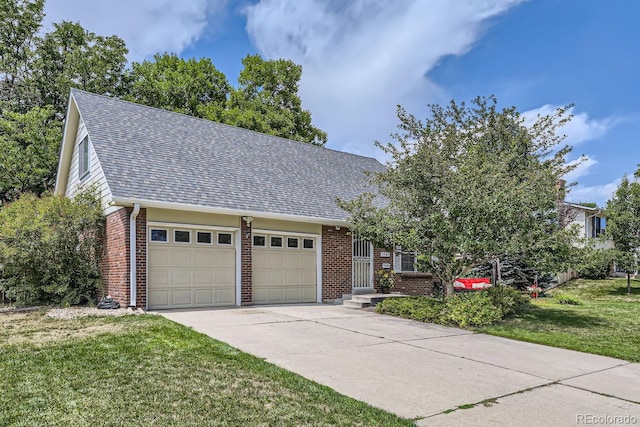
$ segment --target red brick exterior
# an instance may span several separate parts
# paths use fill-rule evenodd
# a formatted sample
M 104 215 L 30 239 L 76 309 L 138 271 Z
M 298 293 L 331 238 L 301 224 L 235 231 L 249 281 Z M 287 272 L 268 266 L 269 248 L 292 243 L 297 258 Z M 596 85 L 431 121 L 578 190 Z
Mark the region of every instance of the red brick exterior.
M 430 273 L 396 273 L 396 280 L 392 292 L 398 292 L 409 295 L 433 295 L 433 275 Z M 378 271 L 382 269 L 382 264 L 387 263 L 391 265 L 391 269 L 393 269 L 393 251 L 389 249 L 379 248 L 374 248 L 374 271 Z M 377 293 L 382 291 L 379 286 L 374 276 L 374 287 Z M 388 252 L 390 256 L 384 258 L 380 257 L 382 252 Z
M 109 295 L 123 306 L 130 306 L 130 261 L 129 222 L 132 208 L 123 208 L 106 216 L 106 227 L 103 245 L 104 251 L 100 264 L 104 288 L 103 295 Z M 146 240 L 146 209 L 141 209 L 136 220 L 136 252 L 137 266 L 136 275 L 137 287 L 136 306 L 141 307 L 146 307 L 146 261 L 147 257 Z
M 241 219 L 241 305 L 252 305 L 252 233 L 251 224 L 247 225 L 245 221 Z
M 105 295 L 109 295 L 124 306 L 128 305 L 129 301 L 129 241 L 128 237 L 129 229 L 129 214 L 126 209 L 120 209 L 106 216 L 106 227 L 103 245 L 104 251 L 100 264 L 103 283 L 104 287 L 103 291 Z
M 349 231 L 346 227 L 342 227 L 338 230 L 333 226 L 322 226 L 322 300 L 328 302 L 340 298 L 345 294 L 351 294 L 352 290 L 352 237 Z

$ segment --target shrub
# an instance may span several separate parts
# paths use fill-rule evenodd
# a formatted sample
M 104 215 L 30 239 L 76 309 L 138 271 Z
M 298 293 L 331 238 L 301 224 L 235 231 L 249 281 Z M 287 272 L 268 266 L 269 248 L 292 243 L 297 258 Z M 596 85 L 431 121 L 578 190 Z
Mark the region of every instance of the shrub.
M 569 305 L 580 305 L 582 304 L 580 300 L 570 295 L 561 293 L 558 293 L 554 294 L 553 299 L 556 304 Z
M 104 225 L 104 218 L 99 200 L 91 189 L 81 192 L 72 200 L 59 196 L 47 195 L 39 198 L 31 194 L 24 194 L 16 201 L 0 209 L 0 288 L 19 305 L 34 304 L 73 304 L 84 303 L 94 300 L 100 283 L 100 273 L 98 263 L 101 250 L 100 240 Z
M 497 322 L 510 314 L 519 313 L 531 304 L 529 297 L 512 288 L 501 286 L 497 286 L 478 292 L 462 293 L 447 297 L 443 300 L 427 297 L 390 298 L 378 304 L 377 309 L 379 313 L 393 315 L 420 321 L 450 325 L 466 328 L 487 326 Z
M 489 297 L 493 305 L 501 310 L 503 318 L 512 314 L 519 314 L 527 308 L 531 306 L 530 299 L 528 296 L 513 288 L 508 286 L 492 286 L 484 291 Z
M 409 297 L 407 298 L 387 298 L 376 306 L 377 312 L 420 321 L 438 323 L 444 304 L 442 301 L 427 297 Z
M 600 249 L 585 247 L 582 251 L 580 259 L 577 267 L 580 277 L 587 279 L 604 279 L 608 276 L 611 264 L 616 257 L 612 249 Z
M 442 323 L 450 324 L 464 328 L 488 326 L 502 319 L 503 313 L 500 307 L 494 305 L 491 296 L 486 292 L 472 292 L 474 293 L 457 294 L 446 298 L 445 304 L 445 308 L 442 314 Z

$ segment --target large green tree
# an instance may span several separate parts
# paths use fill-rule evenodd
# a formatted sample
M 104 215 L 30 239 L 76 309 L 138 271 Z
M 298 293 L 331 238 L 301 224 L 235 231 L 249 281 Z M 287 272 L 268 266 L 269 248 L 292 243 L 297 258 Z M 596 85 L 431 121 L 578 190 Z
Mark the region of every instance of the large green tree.
M 116 36 L 102 37 L 86 30 L 80 24 L 64 21 L 54 24 L 54 29 L 37 42 L 36 59 L 33 72 L 43 104 L 52 105 L 62 119 L 66 111 L 67 100 L 70 87 L 79 88 L 90 92 L 112 96 L 121 96 L 128 92 L 125 70 L 128 50 L 123 40 Z
M 558 180 L 572 168 L 564 161 L 571 147 L 561 146 L 562 138 L 557 135 L 556 128 L 570 119 L 566 109 L 560 109 L 552 116 L 539 117 L 533 126 L 526 127 L 522 116 L 512 107 L 499 111 L 495 97 L 474 99 L 469 105 L 453 101 L 447 106 L 430 105 L 430 113 L 424 123 L 398 106 L 399 132 L 393 135 L 396 143 L 375 143 L 391 157 L 386 171 L 373 174 L 370 179 L 378 186 L 377 195 L 368 192 L 355 200 L 338 202 L 350 213 L 350 221 L 354 232 L 388 247 L 400 246 L 403 250 L 416 251 L 426 256 L 428 267 L 444 282 L 448 295 L 453 293 L 453 282 L 477 266 L 503 255 L 517 255 L 527 260 L 541 272 L 546 272 L 559 262 L 559 256 L 569 252 L 571 233 L 559 226 L 556 204 L 559 197 Z
M 624 269 L 627 275 L 627 293 L 631 294 L 631 276 L 638 267 L 638 255 L 640 251 L 640 167 L 635 174 L 635 179 L 631 180 L 625 175 L 613 196 L 606 204 L 607 221 L 606 234 L 614 242 L 616 257 L 616 264 Z
M 33 51 L 44 14 L 44 0 L 5 0 L 0 3 L 0 108 L 5 109 L 11 109 L 23 113 L 36 104 L 39 100 L 30 79 L 33 59 Z
M 227 109 L 224 115 L 224 121 L 229 124 L 250 129 L 261 132 L 317 145 L 324 145 L 328 139 L 326 133 L 311 124 L 311 113 L 307 110 L 302 109 L 301 100 L 298 94 L 299 84 L 302 74 L 302 67 L 289 60 L 282 59 L 265 61 L 258 55 L 249 55 L 242 60 L 244 67 L 238 78 L 239 87 L 232 90 Z
M 221 113 L 224 108 L 231 88 L 225 75 L 217 69 L 209 58 L 193 59 L 183 59 L 174 54 L 155 54 L 153 61 L 134 62 L 132 66 L 130 91 L 124 98 L 146 105 L 174 111 L 198 117 L 216 120 L 220 119 Z
M 61 129 L 60 122 L 56 118 L 53 106 L 43 107 L 35 107 L 24 113 L 5 111 L 0 116 L 0 169 L 0 204 L 17 199 L 22 193 L 29 192 L 40 194 L 53 187 L 59 151 L 61 136 Z

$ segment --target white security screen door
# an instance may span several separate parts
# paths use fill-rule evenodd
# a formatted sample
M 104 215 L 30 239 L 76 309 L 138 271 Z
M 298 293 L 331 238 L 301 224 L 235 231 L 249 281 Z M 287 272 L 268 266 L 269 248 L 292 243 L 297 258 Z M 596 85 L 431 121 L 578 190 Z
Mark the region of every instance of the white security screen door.
M 372 278 L 373 274 L 373 246 L 369 241 L 353 237 L 353 250 L 352 257 L 353 271 L 352 275 L 353 285 L 353 289 L 369 289 L 373 288 L 373 282 Z

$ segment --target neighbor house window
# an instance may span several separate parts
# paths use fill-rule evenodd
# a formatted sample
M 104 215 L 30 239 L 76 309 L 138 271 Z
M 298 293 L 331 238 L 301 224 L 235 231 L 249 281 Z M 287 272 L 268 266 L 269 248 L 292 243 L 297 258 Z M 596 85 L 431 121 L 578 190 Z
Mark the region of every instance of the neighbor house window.
M 166 229 L 151 229 L 150 234 L 151 241 L 156 242 L 167 242 L 168 237 L 168 233 Z
M 283 238 L 278 236 L 271 236 L 270 239 L 270 247 L 283 247 Z
M 180 230 L 174 230 L 174 243 L 190 243 L 191 232 L 190 231 Z
M 232 237 L 231 233 L 218 233 L 217 235 L 218 239 L 217 240 L 219 245 L 232 245 Z
M 266 245 L 266 237 L 262 235 L 254 235 L 253 238 L 253 245 L 259 247 L 265 247 Z
M 314 239 L 305 239 L 307 238 L 303 239 L 303 248 L 306 249 L 313 249 L 314 247 Z
M 198 231 L 197 234 L 197 238 L 196 242 L 200 244 L 212 244 L 212 234 L 213 233 L 209 232 Z
M 293 249 L 298 248 L 299 246 L 299 239 L 297 238 L 288 237 L 287 240 L 287 247 Z
M 90 171 L 89 158 L 89 143 L 88 136 L 85 136 L 79 145 L 79 151 L 78 149 L 79 157 L 78 161 L 79 173 L 79 178 L 82 179 L 89 175 Z

